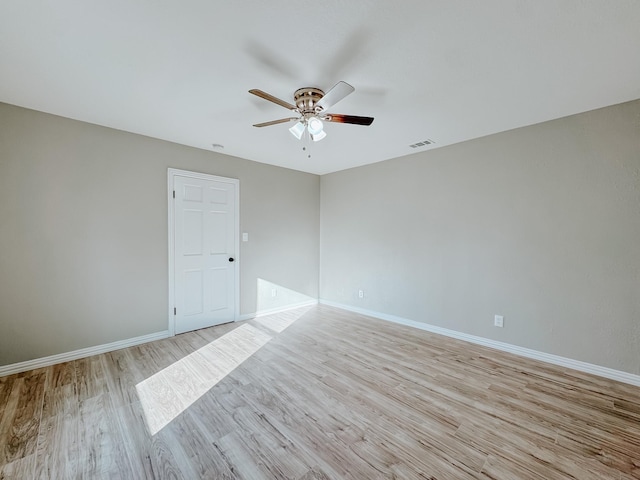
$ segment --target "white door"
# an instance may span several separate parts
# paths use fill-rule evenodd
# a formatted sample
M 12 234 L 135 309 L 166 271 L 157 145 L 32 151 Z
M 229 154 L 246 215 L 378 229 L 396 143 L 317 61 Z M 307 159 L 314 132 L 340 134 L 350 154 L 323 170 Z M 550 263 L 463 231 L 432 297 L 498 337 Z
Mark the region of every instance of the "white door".
M 170 241 L 173 245 L 173 264 L 173 290 L 172 294 L 173 300 L 174 332 L 181 333 L 236 320 L 238 298 L 237 286 L 238 264 L 237 258 L 238 216 L 237 208 L 238 180 L 180 171 L 169 169 L 169 179 L 173 208 L 173 231 L 170 223 Z

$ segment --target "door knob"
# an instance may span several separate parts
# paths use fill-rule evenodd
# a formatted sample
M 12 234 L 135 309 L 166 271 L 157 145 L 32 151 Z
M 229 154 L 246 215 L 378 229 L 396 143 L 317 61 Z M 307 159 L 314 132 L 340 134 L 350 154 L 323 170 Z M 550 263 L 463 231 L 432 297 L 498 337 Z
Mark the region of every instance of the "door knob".
M 234 258 L 232 257 L 231 256 L 228 260 L 230 261 L 228 262 L 234 262 Z

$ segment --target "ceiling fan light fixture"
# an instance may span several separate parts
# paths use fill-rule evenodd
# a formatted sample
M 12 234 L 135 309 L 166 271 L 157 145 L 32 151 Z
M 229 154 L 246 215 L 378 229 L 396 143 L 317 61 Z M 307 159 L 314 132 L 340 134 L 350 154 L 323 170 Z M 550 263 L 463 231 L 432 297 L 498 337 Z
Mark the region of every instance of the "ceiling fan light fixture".
M 327 136 L 326 132 L 322 131 L 321 131 L 317 134 L 310 134 L 311 137 L 314 142 L 320 141 L 321 140 Z
M 323 123 L 319 118 L 315 117 L 311 117 L 308 121 L 307 126 L 309 133 L 314 136 L 318 136 L 322 133 L 324 133 L 323 130 Z M 323 137 L 320 138 L 324 138 L 324 135 Z
M 308 134 L 312 141 L 316 142 L 321 140 L 327 136 L 324 127 L 323 121 L 369 126 L 375 118 L 350 115 L 326 113 L 328 109 L 354 91 L 353 87 L 345 82 L 340 81 L 326 93 L 317 88 L 309 87 L 304 87 L 295 91 L 294 96 L 295 105 L 280 99 L 258 89 L 249 90 L 249 93 L 288 109 L 298 116 L 254 124 L 254 127 L 264 127 L 297 120 L 296 124 L 288 130 L 300 141 Z
M 299 141 L 301 139 L 304 132 L 305 126 L 302 122 L 298 122 L 292 127 L 288 130 L 294 135 Z

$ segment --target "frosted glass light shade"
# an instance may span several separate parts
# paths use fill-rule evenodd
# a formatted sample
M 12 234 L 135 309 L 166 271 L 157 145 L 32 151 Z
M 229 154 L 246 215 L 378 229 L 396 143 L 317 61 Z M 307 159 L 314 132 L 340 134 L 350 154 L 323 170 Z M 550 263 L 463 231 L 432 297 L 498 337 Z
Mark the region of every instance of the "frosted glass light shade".
M 305 127 L 303 123 L 302 122 L 298 122 L 292 127 L 288 130 L 299 140 L 301 139 L 304 132 Z
M 315 117 L 313 117 L 308 120 L 308 124 L 307 126 L 308 130 L 311 135 L 318 135 L 323 132 L 323 124 L 321 120 Z
M 326 132 L 322 131 L 321 131 L 317 134 L 310 134 L 313 141 L 316 142 L 326 137 Z

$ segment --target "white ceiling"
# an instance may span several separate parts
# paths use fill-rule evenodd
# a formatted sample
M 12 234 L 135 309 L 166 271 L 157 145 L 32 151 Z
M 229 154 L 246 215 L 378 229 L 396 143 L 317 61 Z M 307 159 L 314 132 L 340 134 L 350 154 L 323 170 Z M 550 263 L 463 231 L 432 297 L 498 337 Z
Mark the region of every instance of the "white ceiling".
M 225 145 L 222 153 L 317 174 L 322 174 L 417 152 L 408 145 L 432 138 L 438 147 L 579 112 L 640 98 L 640 0 L 429 0 L 392 2 L 383 0 L 268 1 L 160 0 L 1 0 L 0 7 L 0 101 L 209 150 L 214 143 Z M 290 116 L 288 110 L 247 93 L 254 87 L 291 102 L 294 90 L 309 85 L 327 90 L 341 79 L 355 86 L 356 91 L 332 108 L 330 112 L 376 117 L 372 126 L 328 124 L 326 138 L 303 153 L 302 144 L 288 132 L 288 123 L 257 129 L 252 124 Z

